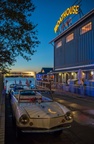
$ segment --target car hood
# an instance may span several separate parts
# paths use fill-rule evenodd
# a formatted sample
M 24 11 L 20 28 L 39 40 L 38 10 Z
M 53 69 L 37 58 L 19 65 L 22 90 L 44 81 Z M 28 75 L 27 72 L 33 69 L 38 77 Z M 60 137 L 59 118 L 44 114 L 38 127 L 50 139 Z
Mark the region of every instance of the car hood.
M 25 106 L 24 107 L 24 108 L 26 112 L 29 116 L 31 118 L 47 118 L 52 117 L 50 118 L 56 117 L 63 116 L 65 112 L 63 110 L 57 102 L 45 102 L 47 103 L 42 103 L 38 104 L 40 103 L 33 104 L 29 104 Z

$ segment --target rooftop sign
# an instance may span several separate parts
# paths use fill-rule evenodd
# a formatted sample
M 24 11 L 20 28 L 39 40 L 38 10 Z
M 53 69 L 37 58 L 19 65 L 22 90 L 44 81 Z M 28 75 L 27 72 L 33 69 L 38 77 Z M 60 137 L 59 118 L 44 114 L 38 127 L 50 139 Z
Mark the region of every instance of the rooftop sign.
M 54 32 L 56 33 L 57 32 L 60 25 L 64 19 L 68 16 L 72 14 L 78 14 L 79 10 L 79 5 L 75 5 L 73 6 L 69 7 L 71 8 L 67 8 L 67 10 L 63 12 L 56 24 L 54 28 Z

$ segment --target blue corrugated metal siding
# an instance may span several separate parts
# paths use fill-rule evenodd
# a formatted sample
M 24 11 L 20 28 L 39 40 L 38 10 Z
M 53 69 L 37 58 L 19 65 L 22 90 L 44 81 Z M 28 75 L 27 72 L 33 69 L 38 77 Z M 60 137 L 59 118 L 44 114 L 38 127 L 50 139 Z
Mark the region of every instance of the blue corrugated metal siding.
M 91 38 L 92 36 L 91 43 L 91 55 L 92 53 L 91 58 L 94 64 L 94 17 L 93 15 L 92 22 L 92 31 Z
M 85 64 L 90 64 L 91 62 L 89 61 L 93 60 L 90 58 L 92 58 L 92 54 L 91 49 L 92 51 L 92 39 L 93 39 L 92 35 L 92 31 L 90 31 L 82 35 L 80 35 L 79 43 L 78 52 L 78 61 L 80 65 Z
M 65 38 L 62 39 L 62 45 L 63 43 L 62 48 L 62 60 L 61 65 L 64 65 L 65 63 Z
M 62 68 L 75 66 L 91 64 L 94 63 L 94 15 L 93 17 L 84 21 L 77 27 L 74 28 L 76 29 L 72 29 L 69 33 L 69 34 L 73 32 L 74 34 L 74 39 L 71 41 L 66 43 L 66 37 L 68 34 L 63 36 L 62 39 L 62 46 L 58 48 L 55 48 L 55 56 L 54 54 L 55 60 L 55 68 Z M 92 22 L 92 30 L 89 31 L 81 35 L 80 34 L 80 28 L 86 24 L 90 22 Z

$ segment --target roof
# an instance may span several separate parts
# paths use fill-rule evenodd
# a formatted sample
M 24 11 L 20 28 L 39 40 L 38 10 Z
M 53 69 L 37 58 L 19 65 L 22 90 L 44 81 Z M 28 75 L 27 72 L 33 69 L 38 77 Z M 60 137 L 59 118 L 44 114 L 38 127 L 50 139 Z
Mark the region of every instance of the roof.
M 39 73 L 36 74 L 46 74 L 54 70 L 52 69 L 54 68 L 49 68 L 43 67 Z

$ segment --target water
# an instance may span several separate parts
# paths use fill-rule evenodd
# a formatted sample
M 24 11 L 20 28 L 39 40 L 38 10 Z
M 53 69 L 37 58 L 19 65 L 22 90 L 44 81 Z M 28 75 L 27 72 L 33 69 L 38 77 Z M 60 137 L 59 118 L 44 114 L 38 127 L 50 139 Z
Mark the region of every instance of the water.
M 35 78 L 27 77 L 7 77 L 5 78 L 4 79 L 4 86 L 5 86 L 7 91 L 8 91 L 10 84 L 16 84 L 14 83 L 18 84 L 23 83 L 21 84 L 26 85 L 26 81 L 30 82 L 31 80 L 32 84 L 36 85 L 35 84 Z

